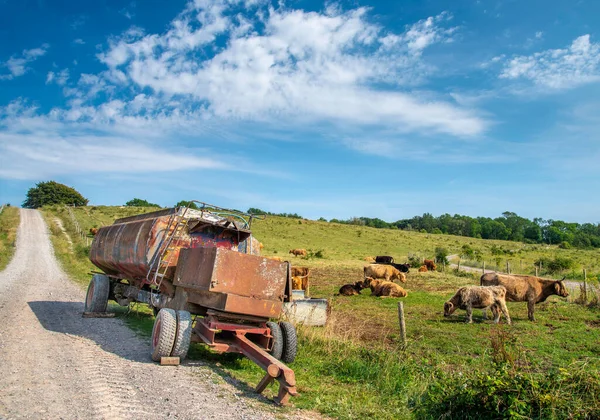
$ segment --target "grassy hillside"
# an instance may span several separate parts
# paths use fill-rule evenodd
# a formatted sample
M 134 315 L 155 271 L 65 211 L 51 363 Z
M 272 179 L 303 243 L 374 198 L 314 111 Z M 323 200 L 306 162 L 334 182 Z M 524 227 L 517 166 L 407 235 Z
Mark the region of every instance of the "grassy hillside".
M 14 253 L 16 241 L 16 234 L 19 224 L 19 209 L 15 207 L 5 207 L 0 215 L 0 271 L 4 270 L 10 261 Z
M 255 236 L 265 244 L 264 254 L 287 257 L 296 264 L 312 267 L 311 290 L 313 296 L 331 298 L 331 319 L 325 328 L 299 328 L 300 354 L 291 367 L 295 370 L 301 395 L 293 399 L 296 406 L 315 409 L 336 418 L 509 418 L 522 416 L 530 418 L 600 418 L 600 311 L 596 301 L 586 305 L 553 297 L 536 308 L 537 323 L 528 322 L 525 303 L 509 303 L 513 326 L 482 321 L 478 310 L 473 325 L 464 325 L 464 310 L 449 318 L 442 317 L 443 304 L 459 286 L 478 283 L 476 275 L 449 270 L 445 272 L 409 273 L 406 288 L 409 294 L 404 299 L 409 344 L 404 349 L 399 341 L 397 325 L 397 300 L 371 297 L 369 290 L 356 297 L 334 297 L 340 285 L 361 279 L 365 256 L 387 254 L 402 262 L 411 253 L 431 258 L 436 247 L 446 247 L 450 253 L 458 253 L 465 242 L 480 250 L 484 258 L 498 258 L 498 248 L 510 251 L 522 262 L 524 271 L 532 269 L 533 261 L 542 256 L 566 255 L 577 260 L 576 274 L 583 267 L 598 273 L 598 251 L 573 251 L 501 241 L 489 241 L 443 235 L 433 235 L 273 217 L 253 225 Z M 48 221 L 60 218 L 74 245 L 69 245 L 64 232 L 52 227 L 53 240 L 62 263 L 71 275 L 86 285 L 91 265 L 86 260 L 86 239 L 77 235 L 66 211 L 56 207 L 44 209 Z M 263 373 L 248 360 L 208 352 L 203 346 L 194 345 L 190 357 L 216 361 L 221 371 L 254 386 Z M 149 209 L 100 207 L 76 208 L 75 215 L 83 230 L 109 223 L 115 218 Z M 153 318 L 140 306 L 125 319 L 144 334 L 150 334 Z M 290 248 L 304 248 L 322 252 L 323 258 L 303 259 L 286 254 Z

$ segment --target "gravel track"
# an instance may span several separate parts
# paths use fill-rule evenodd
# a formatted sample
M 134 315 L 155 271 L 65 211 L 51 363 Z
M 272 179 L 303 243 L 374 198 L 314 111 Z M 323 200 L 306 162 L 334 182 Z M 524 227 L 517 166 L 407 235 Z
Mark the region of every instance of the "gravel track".
M 190 362 L 177 367 L 162 367 L 150 361 L 149 341 L 139 338 L 119 319 L 82 319 L 84 292 L 69 280 L 56 262 L 45 223 L 38 211 L 22 209 L 15 255 L 6 270 L 0 274 L 0 418 L 97 419 L 162 419 L 166 418 L 189 419 L 275 419 L 274 410 L 259 402 L 262 398 L 230 385 L 214 382 L 223 382 L 215 371 L 199 362 Z

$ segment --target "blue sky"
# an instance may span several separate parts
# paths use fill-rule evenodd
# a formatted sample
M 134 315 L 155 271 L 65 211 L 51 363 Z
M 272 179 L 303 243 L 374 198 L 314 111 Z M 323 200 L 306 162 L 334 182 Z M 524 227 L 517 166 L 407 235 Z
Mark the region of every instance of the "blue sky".
M 0 118 L 0 202 L 20 203 L 35 182 L 53 180 L 75 187 L 94 204 L 116 205 L 137 197 L 168 206 L 182 199 L 195 199 L 240 209 L 256 207 L 275 212 L 296 212 L 308 218 L 378 217 L 391 221 L 427 212 L 496 217 L 508 210 L 523 216 L 600 223 L 600 1 L 347 1 L 339 2 L 239 0 L 50 2 L 26 1 L 0 3 Z

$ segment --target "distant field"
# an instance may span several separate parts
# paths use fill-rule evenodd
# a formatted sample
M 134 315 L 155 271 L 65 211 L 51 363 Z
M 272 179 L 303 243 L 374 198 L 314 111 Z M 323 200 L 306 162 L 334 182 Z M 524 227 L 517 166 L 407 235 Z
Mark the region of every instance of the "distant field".
M 495 325 L 489 321 L 482 322 L 479 310 L 474 316 L 475 325 L 463 324 L 464 310 L 449 318 L 442 317 L 442 305 L 461 285 L 478 284 L 478 275 L 452 272 L 409 273 L 406 288 L 409 294 L 404 300 L 408 335 L 408 348 L 401 349 L 397 325 L 397 300 L 371 297 L 368 290 L 356 297 L 333 297 L 340 285 L 361 279 L 365 256 L 386 254 L 403 262 L 410 253 L 431 259 L 437 246 L 446 247 L 451 254 L 458 254 L 465 243 L 480 250 L 484 258 L 496 262 L 491 250 L 494 245 L 514 252 L 510 257 L 513 270 L 522 260 L 523 272 L 531 272 L 534 260 L 542 256 L 567 255 L 579 264 L 573 275 L 585 266 L 591 278 L 599 272 L 599 251 L 569 250 L 504 241 L 490 241 L 444 235 L 434 235 L 274 217 L 253 224 L 255 236 L 264 243 L 263 254 L 287 257 L 295 264 L 312 267 L 311 290 L 313 296 L 331 298 L 330 322 L 326 328 L 299 328 L 300 354 L 291 366 L 296 372 L 301 395 L 293 399 L 296 406 L 315 409 L 336 418 L 477 418 L 600 418 L 600 311 L 597 304 L 574 304 L 575 295 L 567 301 L 554 296 L 536 307 L 537 323 L 528 322 L 525 303 L 508 303 L 514 325 Z M 43 210 L 49 223 L 56 217 L 60 218 L 74 244 L 71 250 L 64 233 L 56 227 L 52 228 L 54 245 L 65 268 L 84 285 L 88 280 L 87 272 L 93 267 L 86 259 L 86 240 L 77 236 L 66 211 L 55 207 Z M 262 372 L 247 360 L 211 354 L 199 345 L 192 348 L 191 357 L 217 361 L 224 373 L 254 385 L 262 377 Z M 155 209 L 104 207 L 75 208 L 76 217 L 83 230 L 111 223 L 116 218 Z M 125 319 L 144 334 L 149 334 L 152 326 L 152 316 L 141 308 Z M 303 248 L 323 252 L 324 258 L 301 259 L 287 254 L 290 248 Z

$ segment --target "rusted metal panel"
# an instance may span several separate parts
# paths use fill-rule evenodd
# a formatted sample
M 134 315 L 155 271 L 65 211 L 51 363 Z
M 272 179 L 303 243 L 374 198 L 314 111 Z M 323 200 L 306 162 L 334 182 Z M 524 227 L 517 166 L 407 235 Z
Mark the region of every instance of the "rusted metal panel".
M 169 229 L 169 222 L 175 213 L 175 209 L 168 209 L 141 215 L 119 219 L 112 225 L 99 228 L 90 250 L 90 258 L 91 262 L 108 274 L 115 275 L 134 280 L 145 279 L 150 269 L 151 262 L 166 234 L 173 232 L 174 224 Z M 168 273 L 168 277 L 172 277 L 177 262 L 180 249 L 207 246 L 237 249 L 241 240 L 244 240 L 250 236 L 250 232 L 243 229 L 238 231 L 238 225 L 225 219 L 221 219 L 208 213 L 189 210 L 190 230 L 172 242 L 170 246 L 172 250 L 166 251 L 175 255 L 167 260 L 172 268 Z M 206 219 L 192 219 L 202 217 Z
M 260 257 L 240 253 L 222 248 L 203 247 L 199 248 L 181 250 L 173 285 L 187 289 L 190 294 L 188 299 L 193 303 L 221 311 L 265 317 L 278 317 L 281 311 L 287 274 L 287 264 Z

